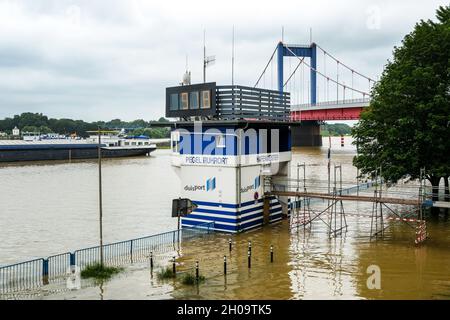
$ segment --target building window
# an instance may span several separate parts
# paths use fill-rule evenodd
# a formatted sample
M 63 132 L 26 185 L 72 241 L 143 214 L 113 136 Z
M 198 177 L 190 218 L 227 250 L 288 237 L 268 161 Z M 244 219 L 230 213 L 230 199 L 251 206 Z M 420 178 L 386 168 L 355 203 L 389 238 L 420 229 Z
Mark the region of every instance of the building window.
M 216 147 L 219 148 L 225 148 L 225 139 L 223 135 L 216 135 L 215 137 Z
M 128 146 L 129 144 L 129 142 L 125 142 L 125 145 Z
M 179 97 L 178 93 L 172 93 L 174 94 L 170 94 L 170 110 L 179 110 Z
M 182 94 L 181 92 L 181 109 L 183 110 L 187 110 L 188 108 L 188 94 L 187 92 L 183 92 Z
M 144 142 L 144 145 L 149 145 L 149 142 Z
M 199 93 L 196 91 L 192 92 L 190 92 L 190 98 L 189 105 L 190 109 L 199 109 Z
M 210 90 L 205 90 L 203 91 L 202 92 L 202 99 L 201 108 L 203 109 L 207 109 L 211 108 L 211 107 Z
M 179 151 L 179 144 L 181 139 L 180 136 L 180 132 L 178 131 L 172 131 L 171 134 L 171 142 L 172 150 L 174 153 L 178 153 Z
M 132 142 L 131 144 L 135 146 L 136 144 L 136 142 Z

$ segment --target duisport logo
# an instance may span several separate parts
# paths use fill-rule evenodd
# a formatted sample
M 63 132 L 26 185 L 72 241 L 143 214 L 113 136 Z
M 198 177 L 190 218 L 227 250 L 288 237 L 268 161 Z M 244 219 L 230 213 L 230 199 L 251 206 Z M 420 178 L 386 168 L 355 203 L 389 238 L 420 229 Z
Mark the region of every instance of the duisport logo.
M 202 185 L 187 185 L 184 187 L 185 191 L 211 191 L 215 190 L 216 186 L 216 177 L 213 177 L 206 180 L 206 184 Z
M 215 177 L 208 179 L 206 182 L 206 189 L 207 191 L 211 191 L 215 189 L 216 187 L 216 178 Z
M 254 179 L 254 183 L 251 185 L 246 186 L 241 188 L 241 193 L 244 193 L 254 189 L 256 190 L 257 189 L 260 187 L 260 176 L 258 176 Z

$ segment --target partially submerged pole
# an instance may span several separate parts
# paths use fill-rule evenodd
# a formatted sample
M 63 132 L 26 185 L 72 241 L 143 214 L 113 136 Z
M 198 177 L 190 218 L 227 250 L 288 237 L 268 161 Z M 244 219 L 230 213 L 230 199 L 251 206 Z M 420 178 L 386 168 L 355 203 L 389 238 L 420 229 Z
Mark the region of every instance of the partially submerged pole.
M 174 277 L 176 274 L 176 261 L 175 256 L 173 256 L 172 263 L 172 270 Z
M 197 259 L 195 267 L 196 270 L 195 274 L 196 272 L 196 282 L 198 285 L 199 281 L 199 262 Z
M 150 268 L 152 272 L 153 270 L 154 265 L 153 258 L 153 252 L 151 252 L 150 255 Z
M 227 273 L 227 259 L 225 254 L 224 256 L 224 275 L 228 274 Z

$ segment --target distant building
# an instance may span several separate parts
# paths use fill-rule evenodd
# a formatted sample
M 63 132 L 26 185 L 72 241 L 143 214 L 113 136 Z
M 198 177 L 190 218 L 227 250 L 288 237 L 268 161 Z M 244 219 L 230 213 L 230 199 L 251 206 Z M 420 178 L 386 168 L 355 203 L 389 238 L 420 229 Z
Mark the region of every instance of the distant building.
M 6 137 L 7 135 L 7 133 L 0 131 L 0 137 Z
M 17 127 L 16 125 L 12 131 L 12 135 L 15 136 L 20 136 L 20 131 Z

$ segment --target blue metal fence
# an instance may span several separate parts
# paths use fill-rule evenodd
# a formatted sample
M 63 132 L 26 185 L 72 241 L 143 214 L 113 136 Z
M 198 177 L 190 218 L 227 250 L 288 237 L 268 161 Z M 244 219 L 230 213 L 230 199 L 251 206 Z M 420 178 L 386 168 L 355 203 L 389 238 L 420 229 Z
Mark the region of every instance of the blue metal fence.
M 47 284 L 53 280 L 66 276 L 68 271 L 71 266 L 77 266 L 82 269 L 89 265 L 100 262 L 100 246 L 97 246 L 59 254 L 51 256 L 46 259 L 42 258 L 0 267 L 0 293 L 6 293 L 31 289 Z M 103 256 L 105 265 L 122 265 L 135 262 L 144 261 L 148 258 L 151 252 L 155 253 L 161 253 L 171 251 L 175 249 L 183 242 L 198 236 L 209 233 L 214 227 L 213 222 L 209 222 L 194 227 L 190 227 L 149 236 L 103 245 Z

